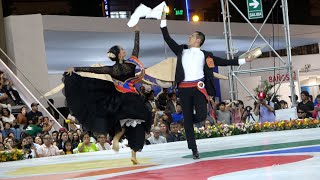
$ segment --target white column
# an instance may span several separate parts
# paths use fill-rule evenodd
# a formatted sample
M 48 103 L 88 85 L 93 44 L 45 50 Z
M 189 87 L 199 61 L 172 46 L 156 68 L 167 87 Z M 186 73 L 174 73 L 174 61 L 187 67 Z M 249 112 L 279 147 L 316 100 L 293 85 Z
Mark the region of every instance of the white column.
M 34 15 L 10 16 L 4 19 L 5 24 L 6 38 L 6 45 L 8 54 L 10 58 L 12 58 L 18 68 L 20 68 L 27 78 L 43 93 L 47 92 L 49 90 L 48 73 L 48 69 L 46 59 L 45 49 L 44 34 L 42 17 L 39 13 Z M 41 95 L 32 87 L 17 69 L 10 65 L 11 69 L 16 73 L 19 78 L 38 99 Z

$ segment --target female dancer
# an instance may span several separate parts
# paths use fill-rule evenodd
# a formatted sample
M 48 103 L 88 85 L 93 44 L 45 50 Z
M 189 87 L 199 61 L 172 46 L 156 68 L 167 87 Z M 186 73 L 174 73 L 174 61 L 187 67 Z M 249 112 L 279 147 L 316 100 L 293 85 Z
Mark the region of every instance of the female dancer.
M 116 63 L 112 66 L 94 67 L 77 67 L 68 69 L 64 76 L 64 82 L 65 86 L 64 93 L 66 97 L 68 107 L 83 126 L 89 130 L 96 132 L 103 133 L 108 132 L 113 138 L 113 149 L 119 151 L 119 140 L 125 133 L 129 146 L 132 150 L 132 156 L 131 160 L 133 164 L 138 164 L 136 157 L 136 152 L 142 150 L 145 139 L 145 132 L 149 132 L 151 125 L 151 115 L 141 97 L 133 85 L 140 81 L 144 75 L 144 68 L 142 64 L 138 59 L 139 49 L 139 31 L 135 30 L 135 36 L 134 47 L 132 55 L 129 59 L 125 60 L 126 52 L 121 46 L 114 46 L 110 48 L 107 54 L 110 59 Z M 109 74 L 112 78 L 112 82 L 93 78 L 83 77 L 71 72 L 87 72 L 99 74 Z M 137 66 L 141 70 L 139 75 L 135 76 L 135 70 Z

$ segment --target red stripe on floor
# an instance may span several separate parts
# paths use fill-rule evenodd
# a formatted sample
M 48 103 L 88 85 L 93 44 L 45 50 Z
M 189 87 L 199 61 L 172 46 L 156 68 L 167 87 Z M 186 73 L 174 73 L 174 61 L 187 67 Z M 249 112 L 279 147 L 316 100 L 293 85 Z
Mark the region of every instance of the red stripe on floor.
M 309 155 L 299 155 L 295 156 L 269 156 L 257 157 L 241 158 L 225 159 L 202 161 L 186 165 L 156 170 L 154 170 L 119 176 L 111 178 L 105 178 L 109 180 L 111 179 L 120 180 L 151 180 L 155 179 L 160 180 L 164 179 L 177 180 L 205 180 L 210 177 L 229 173 L 234 172 L 253 169 L 266 167 L 276 165 L 286 164 L 300 161 L 308 159 L 314 157 Z
M 136 166 L 120 168 L 104 169 L 100 170 L 96 170 L 84 172 L 78 172 L 59 174 L 54 174 L 42 175 L 36 176 L 38 175 L 33 176 L 29 176 L 18 178 L 6 178 L 9 180 L 32 180 L 36 179 L 55 180 L 70 179 L 74 178 L 78 178 L 94 176 L 110 174 L 114 173 L 125 172 L 133 170 L 137 170 L 139 169 L 148 168 L 153 166 L 155 165 L 149 165 L 145 166 Z

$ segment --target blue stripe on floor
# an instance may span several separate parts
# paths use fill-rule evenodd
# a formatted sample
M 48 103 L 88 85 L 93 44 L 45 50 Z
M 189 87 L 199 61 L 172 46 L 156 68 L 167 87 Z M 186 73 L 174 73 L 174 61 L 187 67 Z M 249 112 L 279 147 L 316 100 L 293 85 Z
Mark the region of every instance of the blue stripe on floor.
M 311 147 L 306 147 L 290 149 L 278 150 L 265 152 L 257 153 L 247 154 L 241 155 L 239 156 L 244 156 L 261 155 L 265 155 L 278 154 L 295 153 L 301 153 L 320 152 L 320 146 L 313 146 Z

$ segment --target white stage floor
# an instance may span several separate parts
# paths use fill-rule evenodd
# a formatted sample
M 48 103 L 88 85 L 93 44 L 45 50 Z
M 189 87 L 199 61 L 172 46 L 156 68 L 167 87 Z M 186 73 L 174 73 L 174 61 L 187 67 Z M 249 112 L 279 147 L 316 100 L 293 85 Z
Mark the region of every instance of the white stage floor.
M 133 167 L 130 161 L 130 149 L 120 149 L 119 153 L 108 151 L 52 157 L 11 162 L 0 163 L 0 179 L 23 179 L 27 180 L 36 178 L 49 180 L 54 179 L 119 179 L 123 180 L 130 179 L 138 180 L 150 179 L 199 180 L 203 179 L 228 180 L 238 180 L 242 179 L 247 180 L 284 180 L 302 180 L 300 179 L 316 180 L 320 179 L 320 128 L 315 129 L 297 130 L 250 134 L 227 137 L 197 140 L 198 147 L 201 157 L 200 161 L 191 159 L 191 151 L 187 149 L 187 145 L 185 141 L 181 142 L 145 146 L 142 152 L 138 154 L 138 160 L 142 163 Z

